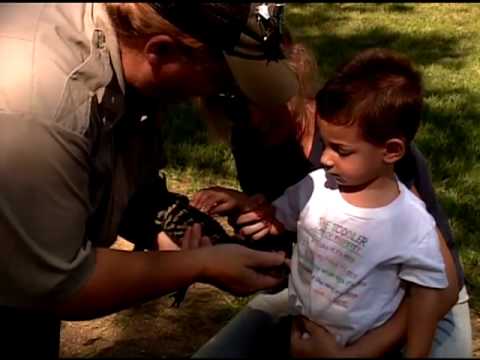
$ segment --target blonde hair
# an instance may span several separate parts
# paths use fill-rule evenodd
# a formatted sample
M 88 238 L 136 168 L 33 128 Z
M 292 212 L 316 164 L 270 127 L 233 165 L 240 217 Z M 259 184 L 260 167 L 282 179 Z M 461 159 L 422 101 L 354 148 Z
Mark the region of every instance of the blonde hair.
M 297 94 L 289 100 L 288 107 L 293 118 L 295 119 L 297 131 L 297 139 L 301 140 L 303 135 L 314 123 L 315 109 L 311 109 L 315 102 L 315 97 L 320 88 L 321 82 L 319 71 L 315 56 L 311 50 L 301 43 L 296 43 L 291 46 L 289 50 L 288 57 L 289 66 L 295 71 L 299 85 L 299 89 Z
M 147 3 L 105 3 L 106 9 L 118 36 L 125 39 L 133 37 L 147 37 L 158 34 L 168 34 L 183 44 L 193 48 L 198 48 L 205 45 L 195 39 L 179 30 L 179 29 L 163 18 Z
M 290 44 L 288 49 L 287 56 L 288 65 L 295 71 L 299 85 L 299 89 L 297 94 L 289 100 L 287 104 L 291 117 L 295 121 L 296 133 L 296 138 L 301 142 L 304 147 L 308 148 L 308 145 L 303 144 L 306 139 L 303 136 L 313 129 L 315 125 L 315 96 L 321 85 L 321 80 L 316 60 L 313 52 L 304 45 L 300 43 Z M 220 102 L 213 102 L 205 98 L 196 98 L 195 104 L 200 113 L 201 117 L 206 121 L 207 128 L 213 140 L 224 142 L 229 142 L 230 138 L 232 122 L 227 115 L 227 109 L 228 105 Z

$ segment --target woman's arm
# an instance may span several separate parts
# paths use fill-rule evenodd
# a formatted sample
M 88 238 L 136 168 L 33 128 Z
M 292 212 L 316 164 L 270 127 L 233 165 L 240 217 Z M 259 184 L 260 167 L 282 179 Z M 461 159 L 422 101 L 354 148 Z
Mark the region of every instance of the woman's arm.
M 188 286 L 196 281 L 206 282 L 237 295 L 246 295 L 262 289 L 275 287 L 284 280 L 266 273 L 269 269 L 283 265 L 285 261 L 284 254 L 255 251 L 236 244 L 228 244 L 181 251 L 128 252 L 109 249 L 96 249 L 96 265 L 92 274 L 76 293 L 55 307 L 56 313 L 64 320 L 84 320 L 106 315 Z
M 439 240 L 440 248 L 445 266 L 448 282 L 448 287 L 441 290 L 442 298 L 441 303 L 437 304 L 438 310 L 438 320 L 444 317 L 449 310 L 454 306 L 458 299 L 458 294 L 461 288 L 461 286 L 451 251 L 448 247 L 445 238 L 437 225 L 436 229 Z M 411 186 L 411 190 L 417 197 L 421 198 L 415 186 Z
M 417 285 L 412 283 L 409 288 L 410 292 L 410 297 L 409 301 L 407 327 L 407 341 L 405 353 L 406 358 L 428 357 L 431 351 L 432 345 L 439 319 L 437 317 L 436 304 L 443 300 L 439 289 L 429 288 Z

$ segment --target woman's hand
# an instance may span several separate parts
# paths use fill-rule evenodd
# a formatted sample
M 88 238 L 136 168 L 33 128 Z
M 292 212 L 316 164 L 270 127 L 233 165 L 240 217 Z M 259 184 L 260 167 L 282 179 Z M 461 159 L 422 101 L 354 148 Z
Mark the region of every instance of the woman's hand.
M 282 252 L 276 253 L 252 250 L 238 244 L 227 244 L 212 246 L 209 237 L 202 236 L 200 224 L 196 223 L 187 229 L 181 243 L 181 248 L 162 232 L 157 238 L 159 250 L 196 250 L 201 254 L 199 261 L 203 268 L 202 280 L 229 292 L 235 295 L 248 295 L 260 290 L 274 288 L 284 281 L 285 275 L 274 270 L 281 269 L 285 264 L 289 265 L 288 260 Z
M 201 247 L 208 246 L 212 246 L 210 239 L 206 236 L 202 236 L 201 224 L 195 223 L 193 225 L 188 227 L 181 241 L 181 247 L 178 246 L 166 233 L 162 232 L 158 234 L 157 239 L 157 246 L 159 251 L 180 250 L 195 249 Z
M 302 316 L 297 316 L 293 319 L 290 342 L 291 340 L 291 353 L 293 357 L 304 358 L 314 357 L 317 358 L 323 358 L 344 357 L 343 352 L 342 354 L 343 347 L 337 344 L 334 336 L 322 327 Z
M 257 291 L 275 288 L 285 281 L 287 275 L 280 271 L 275 271 L 283 268 L 286 263 L 285 253 L 281 252 L 273 252 L 253 250 L 242 245 L 234 244 L 221 244 L 213 246 L 200 248 L 193 251 L 202 252 L 203 259 L 201 263 L 203 267 L 202 275 L 199 281 L 209 283 L 234 295 L 240 296 L 251 295 Z
M 244 211 L 249 199 L 248 195 L 238 191 L 217 186 L 201 190 L 193 195 L 190 205 L 210 215 L 218 214 L 219 215 L 226 215 L 234 211 Z

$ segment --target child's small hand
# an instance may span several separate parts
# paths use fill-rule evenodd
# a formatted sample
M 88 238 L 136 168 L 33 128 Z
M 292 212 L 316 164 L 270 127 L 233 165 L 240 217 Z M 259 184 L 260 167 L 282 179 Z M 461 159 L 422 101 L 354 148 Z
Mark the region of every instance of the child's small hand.
M 250 237 L 254 240 L 257 240 L 269 234 L 273 235 L 277 235 L 284 229 L 279 222 L 275 220 L 274 213 L 274 209 L 270 203 L 266 202 L 266 200 L 260 196 L 253 196 L 249 201 L 245 207 L 246 211 L 238 217 L 236 223 L 241 226 L 240 234 L 244 236 Z
M 248 196 L 236 190 L 216 186 L 201 190 L 193 195 L 190 205 L 210 215 L 218 214 L 219 215 L 225 215 L 233 211 L 238 210 L 242 211 L 248 200 Z

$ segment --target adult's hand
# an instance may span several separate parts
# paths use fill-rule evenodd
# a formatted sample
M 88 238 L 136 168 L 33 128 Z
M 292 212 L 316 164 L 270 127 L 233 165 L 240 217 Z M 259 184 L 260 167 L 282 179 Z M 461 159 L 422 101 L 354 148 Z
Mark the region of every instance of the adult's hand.
M 196 223 L 187 228 L 181 243 L 181 248 L 177 245 L 167 236 L 163 236 L 159 235 L 157 239 L 160 250 L 189 250 L 201 248 L 205 248 L 214 250 L 212 254 L 209 250 L 208 255 L 209 259 L 201 260 L 203 265 L 210 265 L 206 267 L 206 281 L 224 290 L 231 292 L 236 295 L 246 295 L 249 293 L 275 286 L 282 281 L 283 277 L 280 275 L 276 276 L 273 270 L 278 266 L 285 264 L 288 266 L 289 264 L 283 253 L 278 253 L 271 257 L 265 252 L 251 250 L 243 246 L 237 245 L 217 245 L 213 247 L 208 237 L 202 236 L 200 224 Z M 216 250 L 220 247 L 220 251 Z
M 286 258 L 284 252 L 268 252 L 253 250 L 241 245 L 235 244 L 222 244 L 214 246 L 200 248 L 195 250 L 202 254 L 202 260 L 200 260 L 203 267 L 202 274 L 199 281 L 209 283 L 221 289 L 238 296 L 250 295 L 260 290 L 273 288 L 280 285 L 285 279 L 285 275 L 278 275 L 274 270 L 283 266 L 286 262 Z
M 285 261 L 285 254 L 279 253 L 256 251 L 238 244 L 224 244 L 213 246 L 208 246 L 182 251 L 169 251 L 129 252 L 120 250 L 97 248 L 96 253 L 96 267 L 92 274 L 79 290 L 63 302 L 55 305 L 54 311 L 64 320 L 86 320 L 110 314 L 189 286 L 195 282 L 209 283 L 235 295 L 249 295 L 261 290 L 274 288 L 284 281 L 284 277 L 276 275 L 274 269 L 283 265 Z
M 293 319 L 290 342 L 291 340 L 291 352 L 293 357 L 304 358 L 314 357 L 317 358 L 324 358 L 343 357 L 342 351 L 344 348 L 337 344 L 334 336 L 322 327 L 302 316 L 297 316 Z

